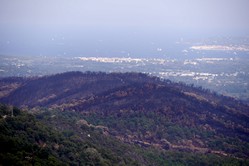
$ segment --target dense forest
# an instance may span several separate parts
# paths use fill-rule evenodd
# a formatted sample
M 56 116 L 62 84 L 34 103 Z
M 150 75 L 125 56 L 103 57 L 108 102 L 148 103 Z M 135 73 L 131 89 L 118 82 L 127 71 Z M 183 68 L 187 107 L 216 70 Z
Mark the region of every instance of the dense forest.
M 89 123 L 83 119 L 83 116 L 71 111 L 61 111 L 42 109 L 30 111 L 21 110 L 15 107 L 0 105 L 0 142 L 1 146 L 0 153 L 0 165 L 86 165 L 211 165 L 248 165 L 249 161 L 245 159 L 241 159 L 228 156 L 218 155 L 207 153 L 200 153 L 170 150 L 162 150 L 154 147 L 146 146 L 142 144 L 128 144 L 106 133 L 106 128 L 102 126 L 96 126 Z
M 223 96 L 202 88 L 182 83 L 177 83 L 140 73 L 117 73 L 69 72 L 45 77 L 19 78 L 5 78 L 0 80 L 0 95 L 1 109 L 1 148 L 1 156 L 2 165 L 38 165 L 79 165 L 248 165 L 249 150 L 249 106 L 230 97 Z M 19 109 L 10 105 L 18 106 Z

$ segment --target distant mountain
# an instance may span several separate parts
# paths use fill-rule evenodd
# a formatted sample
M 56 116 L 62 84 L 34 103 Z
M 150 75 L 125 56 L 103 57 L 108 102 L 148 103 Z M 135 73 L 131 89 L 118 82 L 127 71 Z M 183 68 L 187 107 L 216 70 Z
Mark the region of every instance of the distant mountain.
M 149 82 L 155 81 L 143 74 L 132 73 L 120 74 L 113 74 L 99 73 L 89 72 L 85 73 L 77 72 L 70 72 L 66 73 L 49 76 L 33 78 L 17 78 L 13 77 L 0 80 L 0 88 L 3 89 L 4 94 L 0 94 L 2 95 L 1 102 L 7 103 L 19 106 L 26 106 L 30 107 L 41 106 L 50 106 L 54 104 L 62 104 L 76 100 L 87 98 L 87 97 L 102 93 L 115 88 L 127 86 L 132 84 L 146 81 Z
M 50 76 L 31 78 L 5 78 L 0 81 L 1 94 L 0 102 L 7 104 L 14 105 L 37 112 L 45 108 L 51 110 L 63 110 L 57 113 L 73 112 L 72 119 L 78 121 L 91 128 L 98 128 L 102 130 L 102 134 L 116 139 L 127 144 L 139 146 L 142 148 L 151 148 L 163 152 L 182 153 L 180 154 L 192 153 L 200 155 L 205 154 L 235 159 L 241 162 L 249 157 L 249 106 L 242 103 L 232 98 L 221 96 L 204 89 L 186 85 L 182 83 L 175 83 L 168 80 L 162 80 L 157 77 L 151 77 L 145 74 L 139 73 L 110 73 L 112 74 L 87 72 L 88 73 L 74 72 L 69 72 Z M 47 120 L 45 124 L 50 124 L 58 129 L 61 126 L 68 126 L 62 121 L 55 125 L 51 121 Z

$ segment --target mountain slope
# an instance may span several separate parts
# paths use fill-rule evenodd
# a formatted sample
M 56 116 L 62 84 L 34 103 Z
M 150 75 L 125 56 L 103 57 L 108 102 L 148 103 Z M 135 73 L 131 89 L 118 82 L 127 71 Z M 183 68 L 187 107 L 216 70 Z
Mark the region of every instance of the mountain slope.
M 94 96 L 80 104 L 67 108 L 82 112 L 86 119 L 93 124 L 106 126 L 112 129 L 111 133 L 125 141 L 130 142 L 141 143 L 145 145 L 149 145 L 164 149 L 178 149 L 188 151 L 198 151 L 202 153 L 217 153 L 227 155 L 235 155 L 243 158 L 248 156 L 248 150 L 249 134 L 248 130 L 249 122 L 249 117 L 242 112 L 235 110 L 203 100 L 198 99 L 167 87 L 144 83 L 137 86 L 133 85 L 133 88 L 124 87 L 107 92 L 103 94 Z M 236 148 L 234 144 L 240 145 Z
M 38 109 L 28 112 L 0 104 L 0 143 L 1 147 L 0 152 L 0 165 L 87 165 L 99 165 L 103 166 L 110 165 L 211 165 L 246 165 L 249 161 L 233 158 L 226 156 L 219 156 L 212 154 L 198 154 L 187 152 L 178 152 L 169 150 L 163 151 L 153 148 L 136 145 L 127 144 L 106 133 L 104 128 L 100 126 L 96 126 L 88 123 L 78 113 L 69 111 L 59 111 L 42 109 Z M 13 109 L 13 116 L 11 116 L 11 109 Z
M 202 88 L 197 88 L 179 83 L 174 83 L 167 80 L 161 80 L 156 77 L 152 77 L 139 73 L 113 73 L 109 74 L 103 73 L 90 73 L 71 72 L 38 78 L 27 78 L 26 81 L 19 83 L 19 86 L 12 90 L 1 98 L 0 102 L 20 106 L 27 106 L 35 111 L 37 106 L 53 109 L 76 111 L 78 116 L 84 119 L 85 123 L 97 126 L 101 126 L 105 129 L 105 134 L 112 136 L 124 142 L 141 146 L 155 148 L 161 151 L 174 151 L 195 152 L 201 154 L 213 154 L 244 159 L 249 157 L 249 106 L 242 103 L 231 98 L 218 95 Z M 1 85 L 8 85 L 5 80 Z
M 55 75 L 42 77 L 38 78 L 25 78 L 28 80 L 22 82 L 18 81 L 23 78 L 9 78 L 9 80 L 6 78 L 0 81 L 1 87 L 5 87 L 10 85 L 10 79 L 12 84 L 18 84 L 18 87 L 6 94 L 7 95 L 2 94 L 1 102 L 13 104 L 19 106 L 27 106 L 31 107 L 36 106 L 48 106 L 52 104 L 58 103 L 60 104 L 66 101 L 77 100 L 91 95 L 100 93 L 113 88 L 131 84 L 133 82 L 154 81 L 148 77 L 146 78 L 144 74 L 131 73 L 121 74 L 92 73 L 90 72 L 86 73 L 76 72 L 69 72 L 67 73 L 59 74 Z
M 145 160 L 142 155 L 138 160 L 135 154 L 133 157 L 133 152 L 129 152 L 129 150 L 136 147 L 125 145 L 118 141 L 104 135 L 98 130 L 94 130 L 84 124 L 76 123 L 67 116 L 71 114 L 60 113 L 56 115 L 50 112 L 44 112 L 44 110 L 40 110 L 32 114 L 22 111 L 17 108 L 13 108 L 14 116 L 10 116 L 10 107 L 0 104 L 0 143 L 1 147 L 0 152 L 0 165 L 135 165 L 150 162 Z M 51 123 L 47 123 L 48 119 L 54 121 Z M 126 152 L 120 152 L 120 150 L 124 150 Z

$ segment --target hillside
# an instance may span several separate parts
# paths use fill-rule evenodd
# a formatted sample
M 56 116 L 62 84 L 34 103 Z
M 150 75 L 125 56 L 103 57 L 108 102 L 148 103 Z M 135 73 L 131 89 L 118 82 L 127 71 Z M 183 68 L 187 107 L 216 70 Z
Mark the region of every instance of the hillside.
M 30 112 L 24 111 L 17 108 L 0 104 L 0 147 L 0 165 L 6 166 L 13 165 L 69 165 L 73 166 L 80 165 L 98 165 L 102 166 L 113 165 L 184 165 L 229 165 L 233 166 L 240 165 L 248 165 L 249 161 L 231 157 L 212 154 L 197 154 L 194 152 L 186 152 L 170 150 L 162 150 L 152 147 L 141 146 L 141 144 L 128 144 L 108 134 L 103 126 L 97 126 L 87 123 L 78 113 L 70 111 L 60 111 L 41 109 Z M 13 116 L 11 116 L 11 109 L 13 109 Z
M 30 114 L 15 107 L 14 109 L 5 105 L 0 105 L 0 147 L 1 145 L 0 154 L 0 165 L 56 165 L 134 165 L 146 163 L 152 163 L 155 161 L 146 160 L 145 156 L 141 155 L 136 155 L 136 151 L 132 152 L 131 149 L 135 149 L 142 152 L 141 148 L 134 146 L 126 145 L 119 141 L 110 137 L 103 135 L 99 129 L 90 128 L 86 125 L 82 124 L 80 120 L 76 121 L 69 118 L 73 116 L 69 113 L 55 112 L 40 110 Z M 14 114 L 10 117 L 10 109 L 13 109 Z M 47 121 L 52 121 L 52 123 L 47 123 Z
M 103 73 L 92 73 L 70 72 L 50 76 L 33 78 L 5 78 L 0 81 L 1 97 L 0 102 L 7 104 L 15 105 L 27 109 L 31 109 L 31 112 L 40 112 L 41 108 L 46 108 L 50 111 L 57 110 L 57 115 L 69 112 L 73 112 L 73 118 L 78 120 L 86 126 L 90 128 L 99 128 L 105 136 L 122 142 L 127 146 L 137 146 L 143 149 L 150 148 L 160 152 L 178 154 L 186 156 L 187 153 L 191 153 L 195 157 L 202 155 L 213 155 L 217 157 L 234 159 L 241 161 L 249 157 L 249 106 L 231 98 L 218 95 L 214 93 L 204 89 L 186 85 L 182 83 L 176 83 L 139 73 L 113 73 L 109 74 Z M 58 129 L 63 130 L 67 122 L 59 120 L 55 122 L 43 119 L 45 123 Z M 140 161 L 146 163 L 144 159 Z M 201 157 L 200 161 L 205 159 Z
M 60 74 L 49 76 L 33 78 L 5 78 L 0 81 L 1 95 L 1 102 L 8 103 L 19 106 L 26 106 L 30 107 L 39 106 L 50 106 L 53 104 L 62 104 L 66 102 L 71 102 L 75 100 L 79 100 L 97 94 L 105 92 L 108 90 L 133 84 L 133 83 L 146 82 L 144 81 L 150 82 L 155 81 L 149 77 L 147 77 L 143 74 L 130 73 L 122 74 L 117 74 L 95 73 L 89 72 L 85 73 L 77 72 L 69 72 Z

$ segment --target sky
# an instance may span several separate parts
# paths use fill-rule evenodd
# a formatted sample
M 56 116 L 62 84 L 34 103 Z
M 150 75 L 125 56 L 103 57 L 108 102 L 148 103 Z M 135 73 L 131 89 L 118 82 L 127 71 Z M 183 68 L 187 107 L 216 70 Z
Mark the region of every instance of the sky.
M 117 50 L 128 49 L 133 46 L 133 52 L 136 53 L 144 47 L 143 42 L 156 42 L 161 43 L 166 42 L 165 39 L 180 38 L 187 36 L 200 37 L 227 36 L 244 36 L 249 35 L 249 0 L 0 0 L 0 54 L 64 54 L 68 53 L 73 54 L 85 54 L 89 55 L 112 54 L 116 53 L 103 48 Z M 135 49 L 134 45 L 138 46 Z

